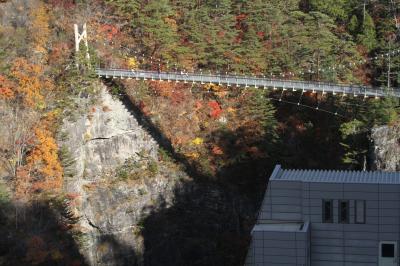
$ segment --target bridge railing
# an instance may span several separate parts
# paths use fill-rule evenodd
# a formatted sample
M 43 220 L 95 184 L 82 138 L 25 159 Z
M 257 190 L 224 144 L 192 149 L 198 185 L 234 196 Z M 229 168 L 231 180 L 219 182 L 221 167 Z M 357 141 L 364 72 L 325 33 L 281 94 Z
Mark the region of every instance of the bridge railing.
M 177 81 L 209 83 L 235 85 L 242 85 L 246 86 L 283 88 L 285 90 L 290 90 L 317 91 L 322 92 L 337 93 L 370 96 L 389 96 L 400 97 L 400 90 L 396 89 L 390 89 L 390 90 L 380 87 L 375 87 L 358 85 L 336 84 L 324 82 L 307 81 L 264 78 L 240 75 L 209 74 L 203 73 L 181 72 L 150 71 L 148 70 L 131 70 L 115 68 L 107 69 L 96 68 L 97 74 L 105 76 L 151 79 L 156 80 L 173 80 Z

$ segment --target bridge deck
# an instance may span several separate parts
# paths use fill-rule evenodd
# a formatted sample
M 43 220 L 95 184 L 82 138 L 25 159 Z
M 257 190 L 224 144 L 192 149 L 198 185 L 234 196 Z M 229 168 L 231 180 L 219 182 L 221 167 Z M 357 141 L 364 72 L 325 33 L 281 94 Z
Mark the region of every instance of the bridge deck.
M 243 86 L 247 87 L 251 86 L 265 88 L 277 88 L 285 90 L 292 90 L 309 91 L 327 93 L 340 94 L 369 97 L 393 97 L 400 98 L 400 90 L 396 89 L 375 88 L 367 86 L 335 84 L 328 83 L 307 81 L 287 80 L 272 79 L 243 76 L 223 75 L 217 75 L 198 73 L 168 72 L 149 71 L 141 70 L 111 69 L 104 69 L 96 68 L 96 74 L 100 77 L 127 78 L 132 79 L 156 80 L 165 81 L 179 81 L 195 83 L 211 83 L 230 86 Z

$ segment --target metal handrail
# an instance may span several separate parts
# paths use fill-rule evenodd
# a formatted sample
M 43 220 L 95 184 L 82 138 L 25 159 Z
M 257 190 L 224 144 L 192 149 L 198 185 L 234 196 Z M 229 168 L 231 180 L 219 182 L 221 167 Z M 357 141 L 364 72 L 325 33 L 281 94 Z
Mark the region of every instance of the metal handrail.
M 220 84 L 236 84 L 259 87 L 265 87 L 269 86 L 290 88 L 302 90 L 311 90 L 327 92 L 349 94 L 369 96 L 389 96 L 400 97 L 400 90 L 397 88 L 386 89 L 369 86 L 345 84 L 334 84 L 326 82 L 320 82 L 293 80 L 276 79 L 270 78 L 251 77 L 243 75 L 221 75 L 201 73 L 191 72 L 170 72 L 160 71 L 138 70 L 131 70 L 116 68 L 105 69 L 97 68 L 95 70 L 98 75 L 118 77 L 124 77 L 153 79 L 162 80 L 162 76 L 169 80 L 213 83 Z

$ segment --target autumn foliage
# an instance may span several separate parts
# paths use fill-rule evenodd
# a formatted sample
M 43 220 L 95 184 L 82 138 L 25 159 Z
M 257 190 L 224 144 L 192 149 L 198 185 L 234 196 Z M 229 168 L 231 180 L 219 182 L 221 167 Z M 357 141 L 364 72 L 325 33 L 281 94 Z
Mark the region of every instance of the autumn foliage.
M 30 25 L 31 38 L 33 39 L 34 51 L 42 56 L 42 59 L 46 59 L 47 49 L 47 45 L 50 35 L 49 19 L 48 10 L 44 4 L 40 4 L 39 7 L 32 9 L 30 15 L 32 19 L 31 26 Z
M 0 99 L 3 99 L 8 100 L 14 98 L 15 95 L 14 94 L 13 89 L 12 91 L 13 86 L 12 82 L 4 76 L 0 75 Z
M 35 170 L 39 177 L 31 188 L 35 191 L 49 190 L 56 191 L 61 189 L 62 185 L 63 169 L 58 157 L 58 148 L 51 129 L 57 115 L 54 112 L 49 114 L 43 119 L 38 127 L 34 129 L 36 140 L 36 142 L 33 148 L 27 157 L 27 163 L 28 167 Z
M 16 94 L 17 100 L 21 101 L 23 105 L 29 107 L 40 108 L 44 106 L 45 102 L 45 95 L 47 91 L 51 91 L 53 88 L 53 83 L 47 78 L 43 76 L 43 68 L 39 65 L 30 63 L 24 58 L 17 58 L 14 63 L 12 67 L 11 73 L 11 77 L 15 80 L 16 85 L 14 89 L 14 94 Z
M 222 112 L 222 110 L 219 104 L 217 104 L 219 103 L 215 101 L 211 101 L 208 103 L 208 107 L 209 106 L 211 110 L 210 111 L 210 117 L 214 118 L 215 119 L 219 118 Z

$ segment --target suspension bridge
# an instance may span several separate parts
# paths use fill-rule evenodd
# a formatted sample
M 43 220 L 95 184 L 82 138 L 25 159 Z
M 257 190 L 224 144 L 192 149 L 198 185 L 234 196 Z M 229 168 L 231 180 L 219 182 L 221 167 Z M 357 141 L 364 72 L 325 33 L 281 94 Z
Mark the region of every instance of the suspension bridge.
M 274 90 L 281 89 L 282 92 L 288 90 L 297 91 L 301 91 L 302 95 L 306 92 L 320 93 L 324 94 L 329 93 L 334 94 L 341 94 L 342 96 L 351 95 L 355 97 L 360 96 L 365 98 L 372 97 L 378 98 L 383 97 L 391 97 L 400 98 L 400 89 L 396 88 L 370 87 L 370 86 L 338 84 L 322 82 L 293 80 L 263 78 L 252 76 L 230 75 L 231 74 L 220 75 L 199 73 L 192 72 L 192 73 L 180 71 L 168 72 L 140 70 L 107 68 L 96 68 L 95 71 L 99 77 L 112 78 L 163 81 L 172 82 L 170 81 L 189 83 L 197 83 L 204 84 L 209 83 L 227 86 L 248 87 L 253 86 L 256 88 L 270 89 Z M 82 33 L 79 32 L 78 25 L 74 23 L 75 39 L 75 50 L 79 53 L 80 43 L 83 39 L 86 47 L 86 58 L 90 60 L 87 38 L 86 24 L 84 24 Z
M 227 86 L 251 87 L 276 90 L 280 89 L 284 91 L 288 90 L 306 92 L 321 93 L 323 94 L 330 93 L 334 95 L 341 94 L 342 96 L 351 95 L 355 97 L 359 96 L 364 98 L 373 97 L 377 98 L 384 97 L 391 97 L 400 98 L 400 89 L 376 87 L 357 85 L 349 85 L 310 81 L 288 80 L 254 77 L 250 76 L 232 75 L 222 75 L 184 72 L 167 72 L 140 70 L 95 68 L 95 72 L 99 77 L 108 78 L 147 80 L 173 82 L 196 83 L 205 84 L 209 83 Z

